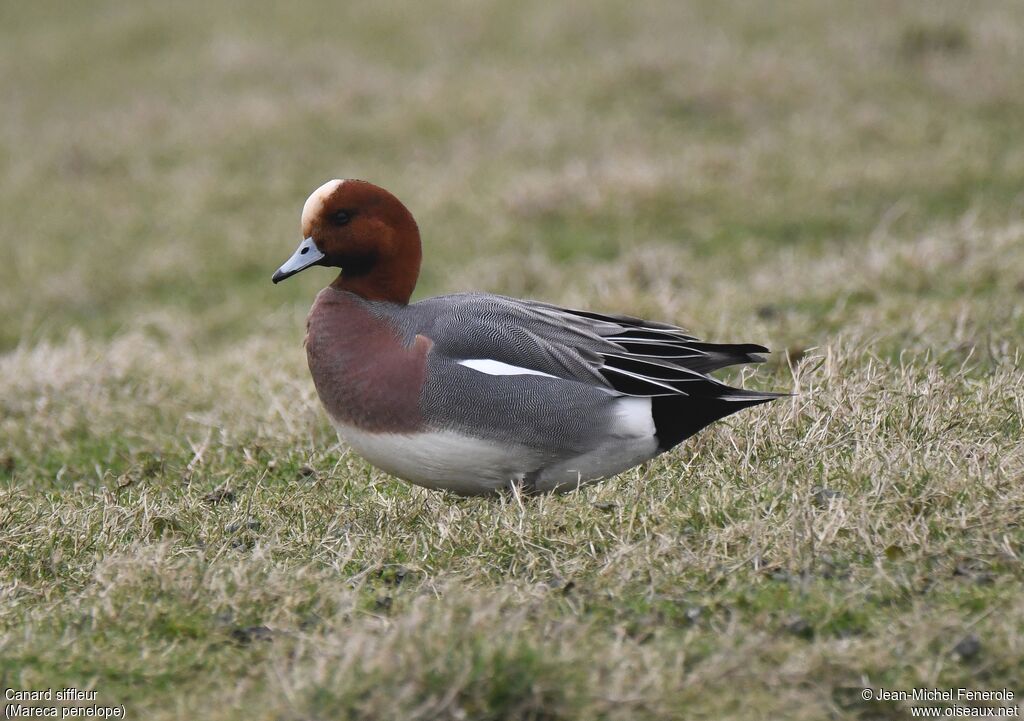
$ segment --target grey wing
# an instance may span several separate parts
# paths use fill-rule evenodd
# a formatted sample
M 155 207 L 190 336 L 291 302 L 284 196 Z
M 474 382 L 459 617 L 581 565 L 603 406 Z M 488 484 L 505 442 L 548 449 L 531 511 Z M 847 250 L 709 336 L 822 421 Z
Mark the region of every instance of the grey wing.
M 715 344 L 702 342 L 677 326 L 621 315 L 607 315 L 494 295 L 470 293 L 432 298 L 408 307 L 417 314 L 416 331 L 432 339 L 435 351 L 456 361 L 486 359 L 595 386 L 613 394 L 647 397 L 660 396 L 689 396 L 738 400 L 768 399 L 778 395 L 734 389 L 709 376 L 709 372 L 732 365 L 763 361 L 759 354 L 768 350 L 756 344 Z

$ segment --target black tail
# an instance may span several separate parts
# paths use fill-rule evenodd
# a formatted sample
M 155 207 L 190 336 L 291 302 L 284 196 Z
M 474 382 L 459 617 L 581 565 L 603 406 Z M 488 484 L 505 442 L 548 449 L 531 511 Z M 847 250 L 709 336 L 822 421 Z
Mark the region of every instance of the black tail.
M 695 434 L 712 423 L 742 409 L 762 404 L 788 394 L 781 394 L 728 388 L 732 393 L 724 394 L 718 397 L 699 397 L 675 395 L 652 396 L 652 413 L 660 451 L 666 451 Z

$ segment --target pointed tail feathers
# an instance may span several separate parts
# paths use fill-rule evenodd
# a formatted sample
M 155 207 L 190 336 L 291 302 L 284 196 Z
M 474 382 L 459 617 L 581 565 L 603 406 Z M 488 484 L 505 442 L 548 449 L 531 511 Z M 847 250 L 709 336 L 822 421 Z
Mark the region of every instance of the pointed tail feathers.
M 663 451 L 671 448 L 695 434 L 710 424 L 742 409 L 762 404 L 790 394 L 742 390 L 729 387 L 727 392 L 718 397 L 666 396 L 652 397 L 652 414 L 655 426 L 659 449 Z

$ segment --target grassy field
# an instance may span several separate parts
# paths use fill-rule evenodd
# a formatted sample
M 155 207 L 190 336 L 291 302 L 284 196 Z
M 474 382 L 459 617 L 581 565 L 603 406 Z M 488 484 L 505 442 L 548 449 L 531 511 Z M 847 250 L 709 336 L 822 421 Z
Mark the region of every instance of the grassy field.
M 3 3 L 0 13 L 0 611 L 0 686 L 21 691 L 71 686 L 96 690 L 98 705 L 125 705 L 128 719 L 906 719 L 914 703 L 861 700 L 862 688 L 1007 688 L 1024 697 L 1024 369 L 1024 3 L 803 1 L 786 3 L 428 2 L 246 4 L 129 2 Z M 576 494 L 529 501 L 460 499 L 412 488 L 373 469 L 339 444 L 317 402 L 301 348 L 305 311 L 330 274 L 316 268 L 276 288 L 268 278 L 299 242 L 298 213 L 308 192 L 330 177 L 365 177 L 394 191 L 417 216 L 425 239 L 425 267 L 417 297 L 472 288 L 678 322 L 708 340 L 765 343 L 777 352 L 743 383 L 798 395 L 730 418 L 658 461 Z

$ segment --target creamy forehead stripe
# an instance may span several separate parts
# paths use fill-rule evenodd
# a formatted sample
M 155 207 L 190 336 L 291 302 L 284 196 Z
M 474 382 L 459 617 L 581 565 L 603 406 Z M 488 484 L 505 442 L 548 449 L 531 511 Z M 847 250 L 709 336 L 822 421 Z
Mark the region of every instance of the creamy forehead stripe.
M 303 207 L 301 218 L 302 229 L 305 230 L 315 217 L 321 213 L 324 207 L 326 200 L 347 180 L 341 179 L 334 179 L 326 182 L 316 189 L 307 199 Z

